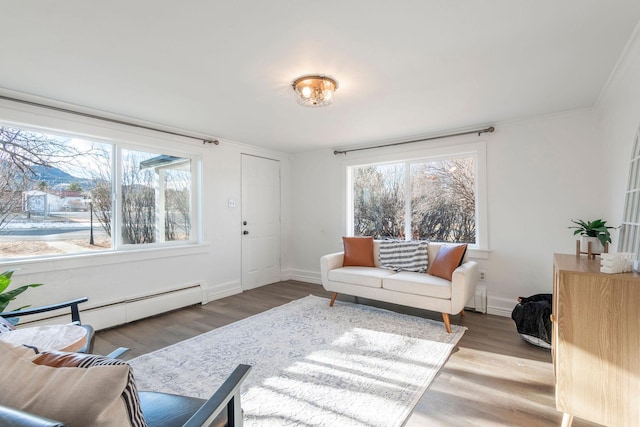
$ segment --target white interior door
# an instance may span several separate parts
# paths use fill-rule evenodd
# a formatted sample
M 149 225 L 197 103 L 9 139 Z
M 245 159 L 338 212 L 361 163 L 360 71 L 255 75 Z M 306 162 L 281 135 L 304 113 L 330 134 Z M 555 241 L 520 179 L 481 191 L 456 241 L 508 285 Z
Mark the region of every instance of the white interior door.
M 280 281 L 281 276 L 280 253 L 280 168 L 279 161 L 242 154 L 242 279 L 242 288 L 245 290 Z

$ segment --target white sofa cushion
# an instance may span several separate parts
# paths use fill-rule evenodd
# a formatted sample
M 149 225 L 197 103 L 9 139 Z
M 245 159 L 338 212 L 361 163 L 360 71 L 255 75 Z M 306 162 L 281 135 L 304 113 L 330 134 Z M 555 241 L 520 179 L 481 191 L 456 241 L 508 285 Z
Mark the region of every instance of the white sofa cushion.
M 422 273 L 410 272 L 403 271 L 384 278 L 382 288 L 390 290 L 413 294 L 445 299 L 451 299 L 451 282 L 447 280 L 437 277 Z
M 328 272 L 328 280 L 335 282 L 339 282 L 377 288 L 382 288 L 382 279 L 396 273 L 392 270 L 382 269 L 374 267 L 366 267 L 350 266 L 333 269 Z

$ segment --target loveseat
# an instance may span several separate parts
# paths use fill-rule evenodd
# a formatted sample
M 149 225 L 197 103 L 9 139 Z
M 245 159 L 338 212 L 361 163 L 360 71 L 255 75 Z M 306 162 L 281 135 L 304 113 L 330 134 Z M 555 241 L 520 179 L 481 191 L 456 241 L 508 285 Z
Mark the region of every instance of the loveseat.
M 365 265 L 369 262 L 346 262 L 345 252 L 338 252 L 321 257 L 321 271 L 322 285 L 326 290 L 334 293 L 330 303 L 332 307 L 338 293 L 376 300 L 433 311 L 441 312 L 447 332 L 451 333 L 451 329 L 449 315 L 463 314 L 464 305 L 474 295 L 477 282 L 479 278 L 478 266 L 476 262 L 467 260 L 465 244 L 463 252 L 460 245 L 437 243 L 428 243 L 426 249 L 428 260 L 428 272 L 400 271 L 383 267 L 380 261 L 380 241 L 372 240 L 371 247 L 373 265 Z M 457 252 L 459 256 L 458 260 L 446 259 L 451 252 Z M 345 250 L 349 250 L 349 241 L 345 239 Z M 439 270 L 437 275 L 432 274 L 436 268 Z

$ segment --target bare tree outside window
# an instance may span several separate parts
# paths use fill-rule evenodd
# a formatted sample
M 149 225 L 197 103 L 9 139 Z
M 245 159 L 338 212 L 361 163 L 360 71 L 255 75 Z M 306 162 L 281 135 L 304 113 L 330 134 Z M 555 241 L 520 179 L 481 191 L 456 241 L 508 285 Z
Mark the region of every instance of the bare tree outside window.
M 372 236 L 377 239 L 406 239 L 405 223 L 410 222 L 411 240 L 476 243 L 476 229 L 475 162 L 473 157 L 463 157 L 431 161 L 420 161 L 381 165 L 372 165 L 352 168 L 354 223 L 354 236 Z M 407 213 L 405 190 L 407 179 L 409 180 L 410 196 L 410 209 Z
M 72 138 L 54 136 L 47 134 L 29 131 L 21 129 L 0 126 L 0 161 L 9 162 L 17 168 L 28 178 L 37 175 L 36 167 L 54 167 L 71 164 L 76 164 L 79 157 L 92 154 L 94 150 L 90 147 L 80 147 L 69 143 Z
M 181 240 L 188 240 L 190 236 L 191 226 L 191 172 L 182 170 L 168 170 L 166 173 L 165 190 L 165 238 L 168 241 Z
M 459 158 L 432 162 L 416 163 L 411 165 L 412 210 L 411 214 L 412 222 L 412 238 L 416 240 L 424 240 L 444 242 L 454 242 L 475 243 L 476 233 L 475 208 L 475 182 L 474 163 L 472 158 Z
M 0 160 L 0 229 L 7 225 L 8 222 L 20 212 L 22 203 L 22 193 L 30 188 L 31 183 L 23 177 L 24 173 L 11 162 L 4 160 Z
M 354 222 L 354 236 L 372 236 L 377 239 L 392 238 L 404 238 L 404 206 L 405 202 L 404 181 L 405 168 L 403 164 L 396 164 L 392 165 L 377 165 L 355 168 L 353 172 Z
M 130 150 L 123 150 L 123 158 L 121 182 L 122 190 L 122 238 L 124 244 L 139 244 L 155 242 L 155 187 L 156 183 L 154 171 L 150 169 L 140 169 L 140 163 L 150 157 L 146 154 Z
M 68 167 L 79 164 L 80 159 L 93 155 L 93 147 L 82 147 L 69 143 L 72 139 L 0 125 L 0 229 L 6 226 L 11 219 L 15 219 L 24 209 L 24 192 L 33 189 L 45 190 L 49 185 L 45 182 L 40 180 L 43 171 L 53 168 L 62 167 Z
M 110 239 L 112 235 L 111 222 L 112 224 L 112 179 L 111 156 L 111 152 L 105 149 L 94 163 L 91 174 L 93 186 L 90 191 L 92 213 L 105 232 Z
M 191 229 L 191 183 L 190 160 L 183 158 L 153 153 L 149 153 L 123 149 L 122 184 L 122 238 L 124 244 L 141 244 L 162 241 L 189 240 Z

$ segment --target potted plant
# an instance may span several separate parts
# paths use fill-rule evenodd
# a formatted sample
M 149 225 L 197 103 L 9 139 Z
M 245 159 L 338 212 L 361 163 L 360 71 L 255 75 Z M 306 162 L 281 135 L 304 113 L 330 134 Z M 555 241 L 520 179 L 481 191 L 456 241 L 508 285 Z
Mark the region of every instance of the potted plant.
M 571 226 L 567 228 L 575 228 L 574 235 L 581 235 L 581 252 L 588 252 L 588 243 L 591 242 L 591 253 L 596 254 L 603 253 L 606 244 L 612 242 L 609 230 L 616 228 L 611 226 L 607 226 L 605 221 L 601 219 L 597 219 L 592 221 L 574 220 L 570 220 L 577 226 Z
M 19 287 L 7 292 L 4 292 L 11 282 L 11 278 L 15 270 L 9 270 L 0 274 L 0 312 L 4 312 L 9 302 L 15 299 L 19 295 L 31 287 L 37 287 L 43 284 L 32 284 L 26 285 Z M 6 319 L 15 325 L 18 321 L 17 317 L 10 319 Z M 23 306 L 14 310 L 20 310 L 29 306 Z

